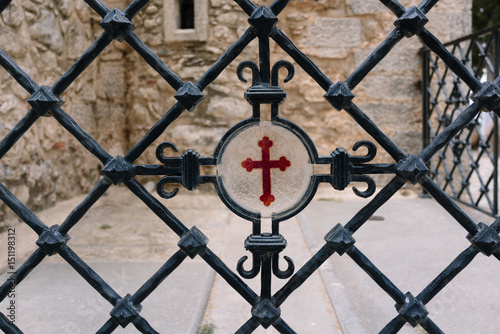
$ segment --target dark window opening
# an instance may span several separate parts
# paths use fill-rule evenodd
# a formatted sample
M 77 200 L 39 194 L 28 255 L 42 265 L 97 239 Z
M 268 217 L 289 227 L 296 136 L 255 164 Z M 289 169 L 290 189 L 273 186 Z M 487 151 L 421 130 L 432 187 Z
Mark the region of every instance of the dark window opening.
M 180 13 L 180 29 L 194 29 L 194 0 L 181 0 L 179 1 Z

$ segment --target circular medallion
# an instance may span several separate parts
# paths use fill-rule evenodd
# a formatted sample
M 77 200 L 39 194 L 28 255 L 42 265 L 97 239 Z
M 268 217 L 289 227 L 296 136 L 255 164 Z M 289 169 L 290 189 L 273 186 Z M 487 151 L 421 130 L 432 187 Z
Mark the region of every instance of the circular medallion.
M 289 216 L 309 198 L 313 185 L 311 178 L 313 174 L 312 151 L 307 142 L 299 132 L 283 122 L 270 121 L 264 122 L 252 122 L 239 127 L 223 140 L 219 151 L 217 165 L 217 178 L 220 189 L 219 193 L 230 209 L 238 214 L 247 218 L 265 217 L 278 218 L 285 215 Z

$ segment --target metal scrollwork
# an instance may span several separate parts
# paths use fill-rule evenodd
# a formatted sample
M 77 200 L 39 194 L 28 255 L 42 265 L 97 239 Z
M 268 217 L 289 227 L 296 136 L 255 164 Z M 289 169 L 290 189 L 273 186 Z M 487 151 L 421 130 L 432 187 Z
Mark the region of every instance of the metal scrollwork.
M 279 86 L 279 82 L 278 78 L 279 74 L 279 70 L 282 68 L 286 68 L 288 71 L 287 77 L 284 80 L 285 83 L 290 81 L 293 77 L 295 72 L 293 65 L 289 62 L 284 60 L 279 60 L 281 61 L 276 62 L 273 67 L 271 73 L 271 85 L 276 87 Z
M 157 184 L 156 189 L 158 194 L 162 197 L 168 199 L 172 198 L 176 196 L 180 188 L 176 188 L 171 192 L 165 190 L 165 186 L 170 183 L 179 183 L 179 176 L 164 176 Z M 166 157 L 164 154 L 165 149 L 171 149 L 175 152 L 178 152 L 178 148 L 174 143 L 168 142 L 163 142 L 157 147 L 156 152 L 156 156 L 159 161 L 165 164 L 169 163 L 169 159 L 173 159 L 170 157 Z

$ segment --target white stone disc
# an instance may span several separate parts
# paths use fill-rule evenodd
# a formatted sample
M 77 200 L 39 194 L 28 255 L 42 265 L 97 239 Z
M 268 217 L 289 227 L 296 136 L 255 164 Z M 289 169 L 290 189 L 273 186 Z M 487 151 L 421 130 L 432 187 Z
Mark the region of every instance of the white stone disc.
M 303 141 L 292 129 L 280 123 L 267 121 L 253 123 L 237 132 L 225 143 L 219 154 L 217 168 L 218 181 L 223 187 L 227 196 L 235 203 L 246 210 L 265 218 L 276 216 L 297 206 L 303 201 L 311 185 L 311 177 L 313 173 L 313 167 L 311 163 L 309 153 Z

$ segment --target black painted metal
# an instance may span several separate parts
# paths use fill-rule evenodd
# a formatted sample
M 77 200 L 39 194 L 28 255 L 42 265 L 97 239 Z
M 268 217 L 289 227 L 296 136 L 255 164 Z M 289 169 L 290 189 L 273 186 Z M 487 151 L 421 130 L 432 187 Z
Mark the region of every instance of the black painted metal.
M 479 114 L 429 161 L 430 177 L 454 199 L 496 217 L 499 209 L 498 196 L 498 116 L 496 112 Z M 422 52 L 423 66 L 423 139 L 425 147 L 470 105 L 473 93 L 472 85 L 465 85 L 463 79 L 455 74 L 452 69 L 434 53 L 425 47 Z M 451 53 L 457 57 L 477 80 L 485 81 L 498 77 L 500 51 L 498 43 L 500 24 L 488 29 L 463 37 L 443 45 L 451 49 Z
M 434 175 L 434 156 L 452 144 L 455 152 L 464 151 L 464 144 L 454 141 L 457 135 L 476 125 L 477 116 L 489 110 L 498 113 L 500 109 L 500 78 L 498 74 L 498 55 L 495 56 L 495 79 L 482 84 L 467 62 L 457 58 L 425 28 L 427 13 L 438 0 L 425 0 L 417 7 L 404 8 L 397 0 L 381 0 L 397 17 L 394 29 L 383 43 L 343 82 L 334 83 L 277 27 L 278 15 L 288 5 L 288 0 L 277 0 L 268 7 L 258 7 L 248 0 L 235 0 L 249 16 L 249 28 L 196 83 L 184 82 L 151 51 L 134 32 L 133 17 L 147 4 L 148 0 L 134 0 L 124 11 L 108 9 L 100 0 L 85 0 L 103 19 L 101 23 L 104 32 L 52 87 L 38 85 L 0 49 L 0 63 L 31 96 L 28 101 L 32 107 L 25 116 L 0 142 L 0 158 L 14 146 L 19 138 L 42 116 L 53 117 L 105 166 L 102 170 L 104 177 L 60 225 L 47 226 L 0 182 L 0 199 L 40 236 L 36 243 L 39 247 L 0 288 L 0 300 L 5 299 L 13 281 L 17 286 L 47 256 L 58 254 L 110 303 L 110 317 L 97 333 L 111 333 L 119 326 L 126 327 L 132 324 L 142 333 L 157 333 L 141 315 L 142 303 L 185 259 L 199 256 L 250 304 L 249 319 L 236 333 L 250 333 L 260 326 L 267 328 L 272 326 L 281 333 L 296 333 L 281 316 L 280 307 L 297 288 L 334 253 L 346 254 L 368 274 L 395 302 L 395 317 L 380 333 L 396 333 L 407 323 L 421 326 L 430 333 L 442 333 L 425 306 L 435 296 L 480 253 L 500 259 L 500 218 L 489 225 L 475 222 L 445 193 Z M 112 157 L 62 109 L 64 102 L 60 96 L 113 39 L 128 42 L 176 91 L 177 102 L 124 157 Z M 438 58 L 444 62 L 455 80 L 466 85 L 474 98 L 460 113 L 440 123 L 439 131 L 429 130 L 424 150 L 417 155 L 404 153 L 354 102 L 355 96 L 352 91 L 398 42 L 416 35 L 437 57 L 423 54 L 432 61 L 430 67 L 424 67 L 424 80 L 429 83 L 437 73 L 434 68 Z M 216 175 L 200 175 L 200 165 L 215 165 L 225 142 L 237 130 L 260 121 L 260 104 L 271 104 L 272 121 L 290 129 L 303 141 L 308 150 L 311 163 L 331 166 L 330 174 L 313 174 L 310 188 L 303 201 L 284 214 L 272 217 L 272 231 L 262 233 L 260 216 L 250 214 L 226 197 Z M 368 259 L 355 244 L 354 233 L 364 225 L 374 212 L 392 197 L 406 182 L 419 183 L 467 232 L 471 244 L 419 294 L 404 293 Z M 123 183 L 179 236 L 179 250 L 135 293 L 121 296 L 71 249 L 69 232 L 110 187 Z M 256 37 L 259 41 L 259 65 L 249 61 L 239 64 L 237 75 L 244 81 L 241 70 L 246 67 L 252 70 L 254 80 L 244 96 L 254 109 L 252 115 L 228 131 L 211 157 L 203 157 L 193 150 L 188 150 L 180 157 L 170 157 L 165 154 L 166 149 L 178 150 L 172 142 L 158 146 L 157 155 L 161 165 L 133 165 L 134 161 L 186 110 L 195 112 L 196 106 L 204 97 L 203 91 L 243 50 Z M 354 151 L 363 146 L 369 150 L 367 156 L 354 156 L 339 147 L 329 156 L 318 156 L 313 142 L 298 126 L 279 116 L 279 105 L 286 97 L 286 93 L 278 84 L 278 68 L 288 68 L 287 82 L 293 78 L 294 68 L 291 63 L 282 61 L 270 67 L 269 38 L 273 39 L 291 58 L 325 90 L 325 99 L 338 111 L 345 110 L 396 162 L 385 164 L 368 164 L 376 155 L 375 145 L 367 140 L 353 144 Z M 227 267 L 221 259 L 210 250 L 208 238 L 196 226 L 189 229 L 135 179 L 135 175 L 163 175 L 157 188 L 160 195 L 169 199 L 177 193 L 163 190 L 166 183 L 178 183 L 192 191 L 202 183 L 213 183 L 223 201 L 237 214 L 253 222 L 251 235 L 246 240 L 245 247 L 252 255 L 252 268 L 246 271 L 242 265 L 248 258 L 242 257 L 236 268 L 240 276 Z M 338 223 L 325 237 L 325 244 L 296 272 L 292 259 L 285 257 L 288 268 L 282 271 L 278 265 L 279 254 L 287 245 L 285 238 L 279 233 L 279 222 L 296 214 L 308 204 L 320 182 L 330 183 L 336 190 L 343 190 L 352 182 L 365 182 L 369 187 L 364 191 L 354 190 L 359 197 L 371 197 L 375 191 L 375 182 L 367 174 L 393 174 L 393 179 L 344 225 Z M 423 92 L 430 100 L 423 105 L 427 121 L 431 118 L 436 104 L 428 102 L 437 97 L 429 88 Z M 22 333 L 20 329 L 0 313 L 0 329 L 7 333 Z M 256 277 L 260 273 L 262 290 L 257 294 L 242 280 Z M 272 274 L 287 281 L 283 287 L 273 294 L 271 280 Z M 463 100 L 470 95 L 460 94 L 457 89 L 445 98 Z M 10 1 L 3 1 L 0 11 L 6 8 Z M 495 34 L 494 43 L 498 47 L 498 38 Z

